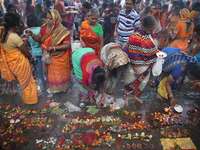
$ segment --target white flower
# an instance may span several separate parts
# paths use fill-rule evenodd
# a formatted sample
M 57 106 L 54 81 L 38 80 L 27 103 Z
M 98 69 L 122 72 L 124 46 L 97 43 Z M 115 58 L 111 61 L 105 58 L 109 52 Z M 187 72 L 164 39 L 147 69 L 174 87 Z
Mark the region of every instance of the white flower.
M 36 144 L 40 143 L 44 140 L 41 139 L 41 140 L 36 139 Z
M 144 131 L 143 133 L 142 131 L 141 136 L 144 137 L 145 135 Z
M 11 124 L 15 123 L 14 119 L 11 119 L 10 121 L 10 125 Z
M 21 122 L 20 121 L 20 119 L 16 119 L 15 123 Z
M 152 136 L 151 134 L 149 137 L 150 139 L 154 137 Z

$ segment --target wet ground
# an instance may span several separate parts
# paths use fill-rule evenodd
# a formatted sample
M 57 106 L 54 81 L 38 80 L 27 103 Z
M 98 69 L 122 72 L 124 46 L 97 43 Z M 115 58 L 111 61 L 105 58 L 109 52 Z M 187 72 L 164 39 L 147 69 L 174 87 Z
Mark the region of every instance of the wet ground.
M 128 111 L 133 111 L 138 112 L 142 114 L 141 120 L 145 122 L 149 130 L 137 130 L 133 131 L 139 133 L 143 132 L 153 135 L 153 139 L 149 142 L 145 142 L 140 140 L 121 140 L 118 146 L 113 148 L 107 148 L 110 149 L 116 149 L 120 150 L 127 149 L 129 148 L 125 146 L 128 144 L 132 145 L 133 143 L 137 144 L 139 143 L 144 144 L 142 143 L 150 144 L 150 143 L 154 145 L 154 150 L 162 150 L 163 148 L 160 142 L 161 137 L 159 133 L 160 127 L 156 128 L 152 126 L 152 115 L 156 112 L 162 112 L 165 107 L 169 106 L 169 101 L 165 100 L 161 101 L 156 99 L 156 88 L 147 85 L 142 95 L 143 97 L 144 103 L 142 104 L 132 100 L 130 100 L 129 106 L 122 108 Z M 200 96 L 197 92 L 197 89 L 191 89 L 183 86 L 180 91 L 175 93 L 175 97 L 179 100 L 178 102 L 183 108 L 182 119 L 181 117 L 182 124 L 167 125 L 161 126 L 164 128 L 180 128 L 178 127 L 189 129 L 190 136 L 197 149 L 200 149 L 200 145 L 199 141 L 200 137 L 200 133 L 199 112 L 195 117 L 187 114 L 188 108 L 194 108 L 200 111 Z M 62 104 L 68 101 L 72 103 L 77 106 L 79 105 L 79 93 L 76 85 L 73 80 L 73 84 L 71 88 L 68 92 L 55 94 L 50 98 L 46 97 L 50 94 L 45 91 L 41 91 L 40 99 L 38 104 L 32 105 L 27 105 L 23 103 L 20 92 L 14 96 L 4 95 L 0 97 L 0 103 L 6 105 L 10 105 L 14 107 L 20 105 L 22 109 L 34 109 L 39 110 L 43 108 L 47 100 L 54 100 Z M 43 149 L 36 146 L 36 139 L 42 138 L 48 138 L 54 136 L 62 136 L 66 139 L 70 138 L 71 134 L 64 134 L 61 132 L 63 127 L 65 123 L 62 119 L 62 115 L 45 114 L 43 117 L 48 117 L 54 120 L 52 128 L 46 128 L 36 127 L 29 129 L 23 134 L 28 137 L 29 142 L 26 144 L 14 149 L 15 150 L 38 150 Z M 115 92 L 116 98 L 124 98 L 124 93 L 122 83 L 120 83 Z M 109 115 L 113 115 L 108 108 L 102 108 L 95 116 Z M 87 108 L 83 108 L 80 113 L 71 113 L 75 119 L 77 117 L 89 116 L 89 114 L 85 112 Z M 134 123 L 135 121 L 134 119 L 127 117 L 123 117 L 122 123 Z M 1 126 L 5 123 L 5 119 L 3 119 L 3 115 L 1 112 L 0 119 Z M 91 132 L 91 128 L 84 127 L 84 132 Z M 100 131 L 107 131 L 107 127 L 104 126 Z M 64 113 L 69 113 L 66 108 Z M 140 149 L 150 149 L 143 146 L 144 147 Z M 172 109 L 172 113 L 179 115 L 179 114 L 175 113 Z M 97 150 L 101 148 L 99 148 L 92 148 Z M 94 126 L 93 130 L 96 130 Z

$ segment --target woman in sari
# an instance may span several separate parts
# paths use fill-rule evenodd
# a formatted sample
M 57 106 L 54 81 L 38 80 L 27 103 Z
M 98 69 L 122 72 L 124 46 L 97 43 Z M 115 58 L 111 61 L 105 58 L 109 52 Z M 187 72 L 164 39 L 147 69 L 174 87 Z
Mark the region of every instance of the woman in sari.
M 105 80 L 105 72 L 103 68 L 102 68 L 104 65 L 103 61 L 97 56 L 92 48 L 80 48 L 73 52 L 72 57 L 72 62 L 75 75 L 81 95 L 81 101 L 86 101 L 86 97 L 87 99 L 89 96 L 90 103 L 94 103 L 94 98 L 98 97 L 98 94 L 97 87 L 100 86 L 103 88 L 103 84 Z M 102 88 L 102 97 L 100 101 L 99 100 L 99 104 L 103 102 L 103 96 L 104 91 Z
M 188 9 L 185 8 L 180 11 L 181 20 L 180 18 L 180 20 L 173 31 L 172 31 L 171 35 L 170 35 L 173 40 L 174 38 L 174 40 L 170 45 L 169 43 L 168 47 L 176 47 L 181 49 L 185 52 L 187 51 L 188 45 L 188 40 L 190 40 L 191 39 L 193 34 L 194 26 L 193 22 L 190 21 L 190 16 L 189 18 L 190 12 Z
M 166 37 L 167 35 L 165 43 L 165 47 L 171 43 L 172 41 L 170 37 L 170 34 L 169 33 L 175 28 L 178 23 L 180 19 L 180 12 L 181 8 L 178 6 L 174 8 L 174 13 L 171 13 L 169 17 L 168 16 L 167 27 L 166 25 L 167 32 Z
M 199 80 L 200 78 L 200 65 L 198 65 L 196 60 L 191 56 L 183 52 L 181 49 L 172 47 L 167 47 L 163 49 L 162 52 L 164 52 L 168 55 L 167 56 L 163 65 L 163 71 L 161 75 L 156 79 L 156 83 L 158 86 L 158 94 L 157 98 L 162 100 L 163 98 L 168 99 L 170 99 L 170 103 L 172 107 L 173 106 L 175 105 L 177 101 L 174 97 L 173 95 L 173 91 L 180 88 L 186 76 L 191 80 Z
M 156 53 L 158 52 L 157 47 L 154 43 L 153 39 L 152 39 L 151 35 L 156 26 L 156 19 L 152 16 L 148 16 L 143 19 L 142 23 L 142 27 L 135 29 L 135 30 L 130 36 L 128 42 L 124 48 L 126 53 L 127 53 L 130 60 L 130 64 L 124 72 L 124 87 L 126 94 L 125 105 L 128 106 L 128 103 L 130 95 L 133 95 L 133 98 L 137 101 L 143 104 L 143 100 L 139 98 L 141 93 L 145 87 L 148 82 L 150 77 L 150 73 L 153 65 L 156 61 Z
M 159 43 L 158 48 L 161 49 L 164 47 L 164 35 L 165 29 L 164 24 L 161 19 L 162 15 L 161 17 L 161 10 L 154 10 L 152 16 L 154 16 L 157 22 L 157 24 L 153 32 L 154 36 L 155 36 Z
M 120 45 L 116 43 L 109 43 L 102 48 L 100 57 L 103 61 L 105 65 L 106 78 L 105 91 L 107 93 L 113 96 L 114 98 L 114 92 L 117 86 L 120 81 L 121 73 L 122 69 L 124 69 L 127 65 L 129 63 L 129 59 L 127 54 L 123 51 Z
M 22 97 L 25 104 L 34 104 L 38 103 L 38 93 L 36 83 L 32 75 L 29 60 L 27 59 L 31 59 L 33 58 L 29 51 L 27 49 L 21 38 L 18 36 L 16 32 L 19 26 L 20 18 L 21 17 L 17 14 L 11 13 L 7 13 L 4 17 L 4 32 L 0 40 L 1 40 L 0 46 L 0 70 L 3 77 L 9 82 L 15 81 L 15 77 L 16 77 L 22 89 Z
M 70 56 L 71 52 L 70 39 L 70 33 L 61 23 L 61 18 L 58 12 L 58 11 L 50 9 L 48 14 L 47 15 L 47 23 L 43 26 L 42 26 L 39 34 L 38 35 L 34 35 L 32 31 L 28 31 L 27 34 L 28 34 L 36 41 L 41 43 L 46 46 L 46 47 L 43 52 L 47 51 L 50 55 L 49 58 L 51 63 L 47 65 L 47 74 L 46 83 L 49 88 L 51 93 L 66 92 L 68 89 L 70 85 Z
M 100 56 L 100 50 L 102 49 L 103 45 L 103 30 L 101 25 L 97 23 L 98 17 L 99 17 L 99 13 L 97 9 L 91 9 L 88 15 L 89 17 L 87 21 L 82 22 L 81 26 L 80 35 L 80 39 L 82 47 L 89 47 L 95 50 L 96 55 Z

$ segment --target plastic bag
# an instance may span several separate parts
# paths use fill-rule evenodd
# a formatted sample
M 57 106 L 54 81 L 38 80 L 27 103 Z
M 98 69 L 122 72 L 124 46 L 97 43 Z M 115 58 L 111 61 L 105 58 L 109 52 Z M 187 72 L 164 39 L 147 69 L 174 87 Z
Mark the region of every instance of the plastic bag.
M 161 57 L 157 57 L 157 62 L 153 65 L 152 72 L 153 76 L 159 76 L 161 74 L 162 70 L 162 64 L 164 63 L 164 59 Z
M 44 49 L 42 57 L 42 61 L 47 64 L 50 64 L 50 53 L 46 50 Z
M 121 97 L 120 99 L 116 99 L 115 103 L 114 101 L 113 104 L 110 104 L 110 108 L 115 109 L 113 110 L 118 110 L 124 107 L 124 101 Z
M 73 52 L 78 49 L 82 48 L 80 41 L 75 41 L 71 44 L 72 52 Z
M 67 108 L 70 113 L 73 112 L 80 112 L 81 111 L 81 107 L 80 109 L 79 107 L 74 105 L 70 102 L 67 102 L 63 104 L 67 107 Z
M 114 100 L 114 98 L 106 93 L 104 93 L 104 98 L 105 100 L 103 106 L 104 107 L 110 106 L 112 108 L 118 110 L 116 109 L 120 109 L 124 107 L 124 100 L 121 98 Z M 98 94 L 100 95 L 96 98 L 96 103 L 98 107 L 98 104 L 101 98 L 102 94 Z
M 109 104 L 114 102 L 114 98 L 106 93 L 104 93 L 104 100 L 105 98 L 104 103 L 103 105 L 102 103 L 102 107 L 106 107 L 110 105 Z M 101 99 L 102 95 L 101 92 L 97 98 L 96 97 L 96 101 L 97 107 L 99 102 Z

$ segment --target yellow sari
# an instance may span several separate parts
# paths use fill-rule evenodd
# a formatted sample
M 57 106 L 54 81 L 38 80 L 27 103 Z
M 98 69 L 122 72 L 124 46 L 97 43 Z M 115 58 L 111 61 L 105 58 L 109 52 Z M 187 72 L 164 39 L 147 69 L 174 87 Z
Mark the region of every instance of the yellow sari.
M 48 73 L 47 78 L 47 84 L 50 89 L 51 93 L 66 92 L 68 89 L 70 85 L 70 73 L 71 65 L 70 61 L 71 51 L 71 47 L 63 51 L 57 51 L 51 52 L 51 60 L 50 58 L 51 63 L 47 66 Z M 44 45 L 51 46 L 49 45 L 56 46 L 61 44 L 61 43 L 70 33 L 67 29 L 61 25 L 61 20 L 62 20 L 58 11 L 54 10 L 50 10 L 54 23 L 54 24 L 48 33 L 47 33 L 43 36 L 42 37 L 42 42 Z M 42 28 L 45 27 L 44 25 Z
M 0 44 L 1 48 L 0 49 L 0 67 L 1 73 L 8 82 L 15 80 L 15 76 L 17 79 L 22 89 L 22 97 L 24 101 L 25 104 L 34 104 L 38 103 L 38 93 L 36 84 L 31 72 L 30 64 L 28 60 L 18 49 L 4 50 L 2 44 Z

